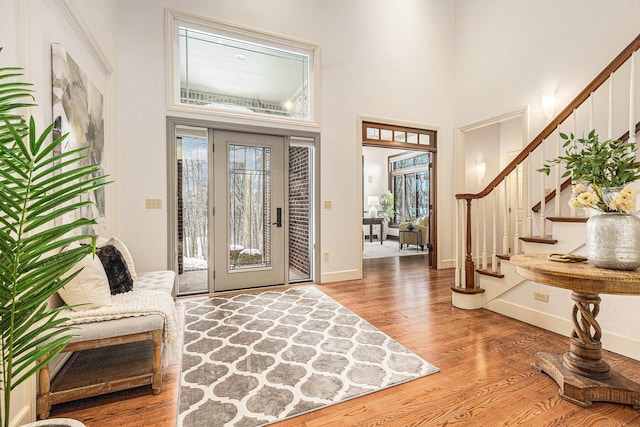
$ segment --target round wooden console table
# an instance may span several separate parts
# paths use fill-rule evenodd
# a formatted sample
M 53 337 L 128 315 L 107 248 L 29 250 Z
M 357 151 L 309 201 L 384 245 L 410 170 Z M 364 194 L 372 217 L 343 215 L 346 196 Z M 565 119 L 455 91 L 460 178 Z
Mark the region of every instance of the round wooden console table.
M 560 387 L 560 394 L 562 398 L 584 407 L 590 406 L 593 401 L 604 401 L 632 405 L 634 409 L 640 409 L 640 384 L 635 382 L 612 370 L 602 356 L 601 334 L 602 330 L 596 319 L 601 299 L 598 294 L 640 295 L 640 270 L 630 271 L 621 271 L 598 268 L 588 263 L 569 263 L 550 261 L 547 254 L 524 254 L 512 256 L 510 260 L 516 267 L 516 272 L 523 277 L 547 285 L 571 290 L 574 303 L 572 315 L 573 331 L 570 337 L 569 351 L 562 355 L 549 354 L 540 352 L 536 354 L 536 361 L 531 365 L 536 369 L 544 372 L 553 378 Z

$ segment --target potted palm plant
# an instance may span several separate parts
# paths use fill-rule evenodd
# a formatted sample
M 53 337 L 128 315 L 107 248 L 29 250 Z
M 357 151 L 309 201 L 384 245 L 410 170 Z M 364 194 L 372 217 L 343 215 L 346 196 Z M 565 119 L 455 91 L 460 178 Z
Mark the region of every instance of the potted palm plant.
M 12 391 L 36 372 L 62 350 L 72 336 L 72 330 L 62 326 L 65 321 L 63 309 L 48 309 L 48 299 L 80 272 L 69 273 L 81 259 L 95 250 L 95 237 L 78 233 L 83 227 L 97 223 L 94 219 L 82 218 L 63 224 L 62 217 L 93 202 L 78 201 L 80 196 L 107 184 L 98 165 L 80 164 L 87 147 L 63 152 L 57 149 L 67 136 L 51 139 L 53 124 L 38 134 L 33 117 L 27 121 L 17 110 L 33 105 L 30 84 L 17 81 L 22 75 L 22 69 L 12 68 L 0 68 L 0 195 L 0 316 L 0 388 L 2 392 L 2 407 L 0 411 L 0 426 L 9 427 Z M 60 250 L 71 242 L 92 238 L 94 244 L 62 252 Z

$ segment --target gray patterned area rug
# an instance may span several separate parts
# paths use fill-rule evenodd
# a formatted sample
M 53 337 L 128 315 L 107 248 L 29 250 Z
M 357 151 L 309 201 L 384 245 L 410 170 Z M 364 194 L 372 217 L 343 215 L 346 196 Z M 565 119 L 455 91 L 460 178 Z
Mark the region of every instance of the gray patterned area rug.
M 187 302 L 185 306 L 184 337 L 177 426 L 182 427 L 223 426 L 262 426 L 438 372 L 436 368 L 314 287 L 300 287 L 252 294 L 240 294 Z

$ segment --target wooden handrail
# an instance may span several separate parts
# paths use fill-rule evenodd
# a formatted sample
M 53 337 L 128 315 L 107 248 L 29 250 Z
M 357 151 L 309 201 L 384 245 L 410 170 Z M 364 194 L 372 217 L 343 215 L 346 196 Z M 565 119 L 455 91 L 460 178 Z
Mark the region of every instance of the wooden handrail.
M 468 193 L 455 195 L 456 199 L 478 199 L 487 196 L 496 187 L 546 139 L 555 131 L 557 127 L 567 119 L 573 112 L 576 109 L 589 98 L 590 94 L 604 84 L 609 79 L 610 75 L 620 68 L 632 55 L 636 50 L 640 49 L 640 34 L 593 80 L 593 81 L 550 122 L 521 152 L 521 153 L 512 160 L 481 192 L 473 194 Z

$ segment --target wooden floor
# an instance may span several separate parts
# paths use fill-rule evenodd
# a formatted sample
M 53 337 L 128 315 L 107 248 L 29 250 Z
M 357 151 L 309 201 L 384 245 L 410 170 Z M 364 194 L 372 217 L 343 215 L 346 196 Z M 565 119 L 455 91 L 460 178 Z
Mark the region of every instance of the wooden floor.
M 411 382 L 275 424 L 279 427 L 304 426 L 515 426 L 640 426 L 640 412 L 627 406 L 597 402 L 587 409 L 559 399 L 557 384 L 549 377 L 530 368 L 537 351 L 562 353 L 569 347 L 567 338 L 485 310 L 465 311 L 452 307 L 449 287 L 453 279 L 453 270 L 427 270 L 424 256 L 365 260 L 365 279 L 317 286 L 320 289 L 439 368 L 440 372 Z M 153 396 L 150 387 L 54 406 L 51 417 L 69 417 L 82 421 L 88 426 L 154 426 L 175 427 L 179 366 L 178 362 L 165 369 L 163 393 Z M 614 369 L 640 383 L 640 362 L 605 351 L 605 357 Z

